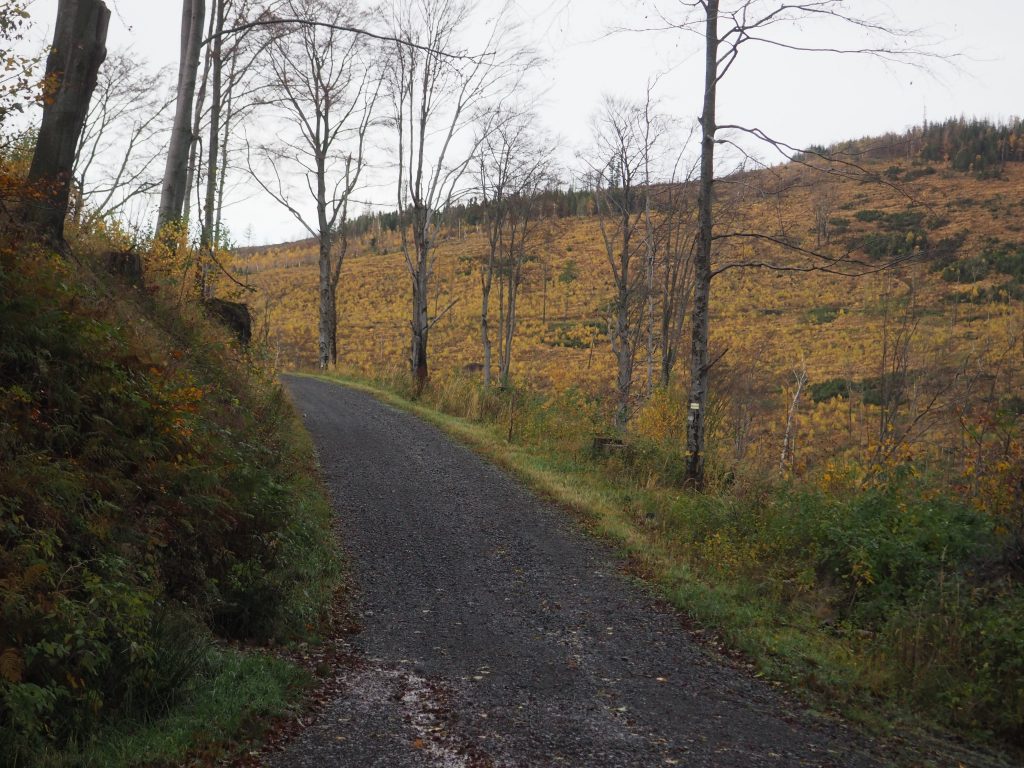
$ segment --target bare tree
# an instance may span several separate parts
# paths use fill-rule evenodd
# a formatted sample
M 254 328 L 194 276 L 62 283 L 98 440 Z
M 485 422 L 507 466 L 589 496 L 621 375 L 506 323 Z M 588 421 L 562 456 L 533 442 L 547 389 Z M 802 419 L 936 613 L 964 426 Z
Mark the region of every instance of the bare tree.
M 523 281 L 523 267 L 540 246 L 541 231 L 537 226 L 542 215 L 541 191 L 556 181 L 553 166 L 554 144 L 544 138 L 528 136 L 523 142 L 513 178 L 512 194 L 508 199 L 508 209 L 499 254 L 499 377 L 502 388 L 508 388 L 510 382 L 513 345 L 518 323 L 518 297 Z
M 623 430 L 629 420 L 636 354 L 644 327 L 642 316 L 647 287 L 653 284 L 653 226 L 651 222 L 648 199 L 650 191 L 650 158 L 658 133 L 648 103 L 633 103 L 606 97 L 593 125 L 594 145 L 590 162 L 595 201 L 606 257 L 612 274 L 615 291 L 611 312 L 612 320 L 609 332 L 617 364 L 616 390 L 618 402 L 615 419 L 616 426 Z M 642 258 L 647 270 L 637 264 Z
M 677 360 L 693 284 L 693 259 L 696 225 L 696 198 L 691 176 L 695 170 L 692 166 L 680 173 L 678 163 L 671 179 L 655 196 L 656 209 L 660 217 L 655 232 L 661 256 L 659 334 L 660 370 L 660 386 L 669 387 Z
M 397 197 L 403 253 L 412 284 L 410 367 L 417 390 L 422 389 L 428 378 L 428 345 L 430 330 L 451 309 L 451 303 L 432 317 L 429 311 L 429 295 L 441 214 L 448 208 L 484 134 L 478 133 L 475 141 L 469 137 L 476 107 L 509 82 L 510 75 L 532 64 L 525 52 L 506 45 L 506 10 L 504 6 L 489 22 L 490 30 L 480 53 L 472 56 L 459 46 L 458 38 L 470 23 L 470 5 L 456 0 L 394 0 L 391 9 L 393 47 L 387 66 L 397 140 L 398 172 Z
M 353 0 L 287 0 L 288 11 L 298 16 L 323 19 L 334 26 L 305 25 L 274 31 L 266 63 L 267 73 L 265 105 L 284 117 L 275 141 L 258 148 L 268 178 L 250 162 L 251 175 L 267 194 L 288 210 L 319 244 L 319 286 L 318 359 L 321 370 L 337 363 L 337 287 L 347 247 L 345 228 L 351 196 L 356 189 L 366 163 L 366 143 L 381 82 L 373 60 L 373 52 L 364 36 L 340 30 L 341 25 L 351 26 L 362 17 Z M 306 205 L 298 203 L 292 181 L 300 177 L 315 208 L 315 218 L 305 212 Z
M 702 40 L 705 63 L 703 101 L 699 120 L 702 134 L 698 207 L 698 227 L 694 263 L 695 282 L 692 302 L 689 411 L 687 437 L 687 475 L 693 487 L 701 489 L 705 481 L 705 444 L 710 371 L 715 361 L 709 357 L 709 313 L 712 276 L 737 266 L 772 267 L 777 264 L 765 258 L 713 267 L 713 249 L 727 239 L 757 240 L 804 255 L 810 263 L 795 268 L 803 271 L 820 270 L 846 274 L 862 274 L 874 267 L 856 263 L 824 253 L 790 246 L 786 240 L 763 232 L 715 232 L 716 147 L 726 142 L 742 152 L 742 146 L 719 133 L 725 130 L 767 143 L 791 160 L 797 158 L 798 150 L 752 126 L 718 124 L 717 89 L 736 61 L 741 51 L 758 44 L 803 53 L 870 55 L 891 62 L 922 63 L 922 59 L 936 55 L 919 48 L 910 48 L 905 41 L 919 39 L 914 31 L 902 30 L 879 19 L 858 16 L 851 0 L 686 0 L 671 3 L 649 0 L 659 20 L 658 27 L 696 34 Z M 837 28 L 853 29 L 869 41 L 856 46 L 829 45 L 826 36 Z M 853 162 L 821 157 L 829 162 L 825 172 L 841 175 L 857 174 L 871 176 Z M 803 32 L 798 36 L 786 35 L 799 27 Z
M 213 266 L 223 267 L 216 255 L 219 239 L 230 124 L 234 107 L 234 88 L 247 73 L 248 66 L 240 64 L 241 52 L 257 27 L 227 38 L 224 34 L 229 18 L 236 24 L 246 21 L 254 6 L 250 0 L 214 0 L 209 24 L 210 40 L 204 66 L 203 83 L 195 117 L 193 147 L 190 156 L 187 189 L 191 189 L 194 177 L 202 112 L 201 107 L 208 85 L 210 90 L 205 173 L 205 194 L 200 208 L 202 221 L 196 274 L 199 281 L 200 296 L 209 296 L 213 288 L 208 275 Z M 274 35 L 266 35 L 262 50 L 269 46 Z M 227 81 L 224 76 L 225 63 L 229 69 Z M 256 57 L 252 56 L 247 62 L 250 66 Z
M 487 250 L 483 258 L 480 275 L 482 304 L 481 321 L 484 386 L 491 386 L 492 347 L 489 322 L 491 289 L 496 275 L 499 287 L 499 377 L 503 388 L 509 385 L 513 343 L 517 322 L 517 300 L 522 279 L 522 271 L 533 238 L 535 220 L 540 212 L 539 192 L 553 179 L 552 164 L 553 144 L 537 134 L 532 127 L 537 120 L 534 114 L 524 111 L 485 117 L 481 129 L 478 180 L 487 239 Z
M 210 22 L 214 36 L 210 49 L 212 92 L 207 149 L 206 183 L 205 202 L 203 209 L 203 220 L 200 238 L 200 258 L 207 262 L 215 257 L 214 224 L 215 220 L 220 158 L 221 122 L 223 99 L 224 32 L 230 0 L 213 0 L 213 4 Z M 206 272 L 209 268 L 209 263 L 201 263 L 198 272 L 202 280 L 201 290 L 204 295 L 208 289 Z
M 181 219 L 187 195 L 186 182 L 189 154 L 193 143 L 195 132 L 193 128 L 193 105 L 203 42 L 203 28 L 206 15 L 205 0 L 183 0 L 180 46 L 180 57 L 174 116 L 162 183 L 161 196 L 157 221 L 158 231 L 168 224 Z
M 804 390 L 808 382 L 808 375 L 805 361 L 801 360 L 800 366 L 793 368 L 794 384 L 794 390 L 788 412 L 781 453 L 779 467 L 780 473 L 784 473 L 794 459 L 796 451 L 796 442 L 795 433 L 797 416 Z
M 137 198 L 148 194 L 161 183 L 154 170 L 162 151 L 161 140 L 167 129 L 166 116 L 174 98 L 168 91 L 169 70 L 148 71 L 145 62 L 137 59 L 128 51 L 119 51 L 107 57 L 100 71 L 88 115 L 76 149 L 73 174 L 76 198 L 74 208 L 74 219 L 80 223 L 88 205 L 90 218 L 98 219 L 113 215 Z
M 831 221 L 835 204 L 835 189 L 830 185 L 825 185 L 823 189 L 816 195 L 812 203 L 815 223 L 815 232 L 817 248 L 821 248 L 831 243 Z
M 221 130 L 218 142 L 220 153 L 219 163 L 212 179 L 208 179 L 208 186 L 216 186 L 211 242 L 216 245 L 222 241 L 222 224 L 226 182 L 233 163 L 231 159 L 233 132 L 256 110 L 260 85 L 258 66 L 274 36 L 256 34 L 260 28 L 252 27 L 233 35 L 221 47 L 222 74 L 221 97 L 217 102 Z M 227 0 L 229 10 L 233 15 L 231 21 L 232 26 L 244 25 L 250 18 L 262 18 L 268 9 L 258 0 Z M 211 136 L 213 132 L 213 122 L 211 118 Z

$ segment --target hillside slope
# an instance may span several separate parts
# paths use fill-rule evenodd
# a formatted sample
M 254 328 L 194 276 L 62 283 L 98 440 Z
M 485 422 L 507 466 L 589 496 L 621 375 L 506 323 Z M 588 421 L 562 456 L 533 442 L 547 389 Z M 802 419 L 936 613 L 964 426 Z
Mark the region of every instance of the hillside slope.
M 874 178 L 840 178 L 797 165 L 733 178 L 720 191 L 721 231 L 757 231 L 794 246 L 862 263 L 867 274 L 854 278 L 803 269 L 805 261 L 766 246 L 721 245 L 716 263 L 770 260 L 788 270 L 738 269 L 721 272 L 712 287 L 712 405 L 708 449 L 711 483 L 703 495 L 685 490 L 686 331 L 672 385 L 647 392 L 645 350 L 641 347 L 634 383 L 634 412 L 622 445 L 600 448 L 613 427 L 615 363 L 607 333 L 612 286 L 598 222 L 578 192 L 558 217 L 545 218 L 524 275 L 511 390 L 481 388 L 479 264 L 487 246 L 468 209 L 456 211 L 441 232 L 432 311 L 453 306 L 431 333 L 432 381 L 415 408 L 584 516 L 630 555 L 630 567 L 653 582 L 682 610 L 753 660 L 761 673 L 866 720 L 903 723 L 907 711 L 966 733 L 1020 746 L 1024 538 L 1024 225 L 1024 165 L 1007 162 L 1000 172 L 962 172 L 942 163 L 885 159 L 868 167 Z M 386 228 L 353 240 L 354 253 L 341 274 L 340 372 L 410 394 L 407 358 L 409 283 L 397 235 Z M 308 243 L 246 250 L 240 257 L 259 297 L 264 330 L 282 366 L 308 368 L 315 360 L 315 255 Z
M 832 434 L 843 432 L 839 445 L 864 448 L 879 436 L 873 398 L 827 397 L 851 389 L 877 389 L 879 378 L 892 366 L 891 347 L 896 327 L 913 330 L 907 346 L 908 366 L 922 383 L 941 375 L 977 390 L 990 373 L 998 377 L 1001 396 L 1010 397 L 1020 371 L 992 371 L 991 366 L 1011 358 L 1024 328 L 1024 164 L 1008 164 L 1001 177 L 983 179 L 936 165 L 877 165 L 883 184 L 829 178 L 798 166 L 774 172 L 770 184 L 785 191 L 773 197 L 750 195 L 738 202 L 736 219 L 805 247 L 815 247 L 815 208 L 827 204 L 830 248 L 878 264 L 893 254 L 914 256 L 902 267 L 854 279 L 829 274 L 743 269 L 723 273 L 713 284 L 712 358 L 723 355 L 715 372 L 717 391 L 729 397 L 734 429 L 743 426 L 742 447 L 776 455 L 791 398 L 795 369 L 805 369 L 816 403 L 805 396 L 798 415 L 803 465 L 813 465 L 836 452 Z M 544 219 L 544 239 L 524 274 L 512 377 L 521 384 L 556 393 L 571 388 L 606 400 L 614 384 L 614 360 L 606 330 L 611 280 L 596 218 Z M 340 289 L 339 355 L 344 366 L 370 376 L 403 370 L 407 362 L 409 286 L 399 242 L 393 232 L 357 241 L 344 269 Z M 308 242 L 248 250 L 241 258 L 260 292 L 267 333 L 285 368 L 305 368 L 315 363 L 315 251 Z M 435 308 L 457 302 L 431 333 L 433 371 L 442 378 L 481 360 L 479 336 L 480 291 L 477 264 L 486 247 L 483 234 L 453 225 L 440 247 L 435 277 Z M 647 370 L 641 359 L 636 387 L 643 391 Z M 676 375 L 685 377 L 685 359 Z
M 336 571 L 327 507 L 315 478 L 311 447 L 286 399 L 256 350 L 246 350 L 207 318 L 179 284 L 154 270 L 147 277 L 147 290 L 136 289 L 107 272 L 107 251 L 124 247 L 116 232 L 79 233 L 73 242 L 74 260 L 65 260 L 9 229 L 0 236 L 0 766 L 117 765 L 182 760 L 187 750 L 205 746 L 213 751 L 252 718 L 281 712 L 305 677 L 304 671 L 268 656 L 231 650 L 225 643 L 302 637 L 317 626 L 332 594 Z

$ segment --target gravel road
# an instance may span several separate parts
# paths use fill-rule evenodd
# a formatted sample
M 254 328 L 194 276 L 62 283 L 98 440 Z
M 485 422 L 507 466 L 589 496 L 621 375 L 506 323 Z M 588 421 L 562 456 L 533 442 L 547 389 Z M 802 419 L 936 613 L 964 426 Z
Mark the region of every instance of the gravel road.
M 873 766 L 882 764 L 871 744 L 839 724 L 817 719 L 775 689 L 696 643 L 676 615 L 621 572 L 622 562 L 602 544 L 587 536 L 567 515 L 432 426 L 361 393 L 310 378 L 286 377 L 285 383 L 315 440 L 324 477 L 334 502 L 356 582 L 356 615 L 363 629 L 354 637 L 355 661 L 338 671 L 340 694 L 284 750 L 266 758 L 272 768 L 363 766 L 689 766 Z

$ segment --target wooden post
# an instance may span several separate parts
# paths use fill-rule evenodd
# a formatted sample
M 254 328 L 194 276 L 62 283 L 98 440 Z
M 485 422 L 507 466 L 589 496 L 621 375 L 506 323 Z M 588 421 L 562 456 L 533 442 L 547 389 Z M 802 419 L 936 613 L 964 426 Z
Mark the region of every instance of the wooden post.
M 28 177 L 29 187 L 38 190 L 38 198 L 26 207 L 25 221 L 53 245 L 64 251 L 64 224 L 68 209 L 71 178 L 76 150 L 97 81 L 98 71 L 106 56 L 106 40 L 110 12 L 102 0 L 60 0 L 52 48 L 47 58 L 46 71 L 47 95 L 35 150 Z

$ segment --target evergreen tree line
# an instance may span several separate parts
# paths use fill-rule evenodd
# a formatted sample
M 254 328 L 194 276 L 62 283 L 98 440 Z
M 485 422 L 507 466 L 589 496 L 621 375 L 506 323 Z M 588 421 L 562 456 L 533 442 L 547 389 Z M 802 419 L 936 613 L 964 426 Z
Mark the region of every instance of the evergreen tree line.
M 946 163 L 954 170 L 985 175 L 999 175 L 1006 163 L 1024 162 L 1024 120 L 1016 117 L 1004 122 L 960 117 L 913 127 L 902 133 L 891 132 L 879 136 L 847 141 L 827 147 L 811 147 L 800 159 L 806 159 L 815 154 L 830 156 L 842 155 L 853 156 L 858 160 L 892 161 L 907 160 L 911 162 Z

